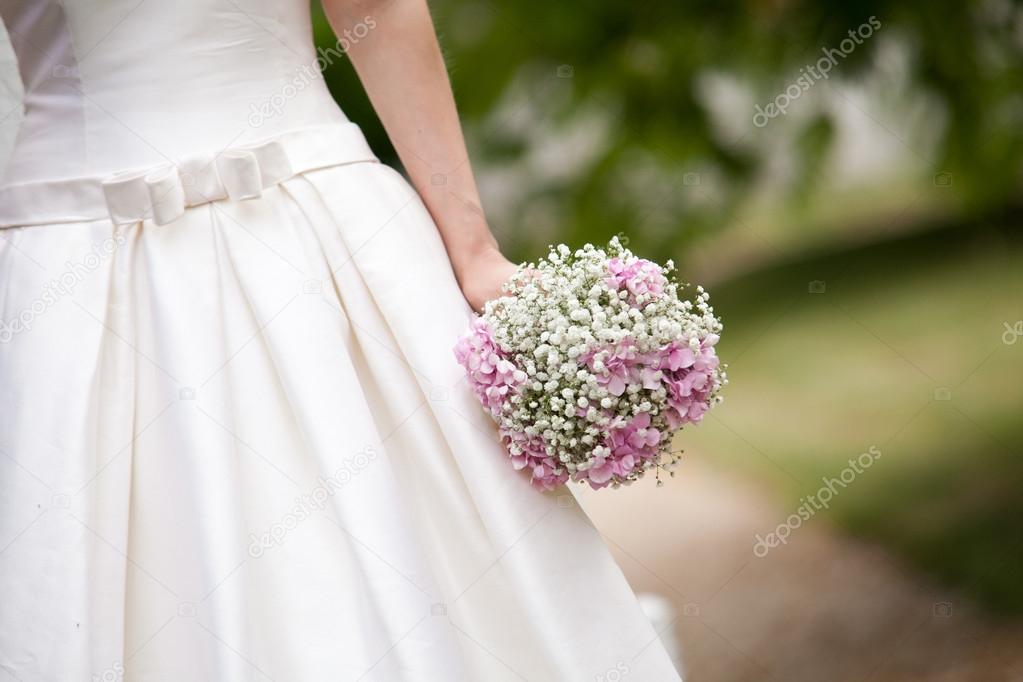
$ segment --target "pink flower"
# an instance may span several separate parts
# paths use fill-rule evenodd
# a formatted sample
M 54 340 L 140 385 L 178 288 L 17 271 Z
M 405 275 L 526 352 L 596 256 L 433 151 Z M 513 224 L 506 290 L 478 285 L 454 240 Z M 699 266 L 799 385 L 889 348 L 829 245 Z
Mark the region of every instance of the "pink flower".
M 629 457 L 647 459 L 655 457 L 657 453 L 657 447 L 661 439 L 661 433 L 651 425 L 650 413 L 640 412 L 624 425 L 611 430 L 608 436 L 607 443 L 612 452 L 612 457 L 619 460 Z
M 713 383 L 713 371 L 719 366 L 719 360 L 713 347 L 719 338 L 715 335 L 709 335 L 701 343 L 700 350 L 694 354 L 688 347 L 684 348 L 693 355 L 691 363 L 687 355 L 686 362 L 672 368 L 672 363 L 667 364 L 669 368 L 665 375 L 665 386 L 667 390 L 667 400 L 670 407 L 666 414 L 670 429 L 676 429 L 687 423 L 698 423 L 709 408 Z
M 681 369 L 690 367 L 696 362 L 696 354 L 687 346 L 689 345 L 674 341 L 658 351 L 658 356 L 655 361 L 661 369 L 675 371 Z
M 576 480 L 586 480 L 594 490 L 603 488 L 614 479 L 624 479 L 645 461 L 656 458 L 663 435 L 659 430 L 651 426 L 650 414 L 645 412 L 637 415 L 627 422 L 619 418 L 617 425 L 612 428 L 605 439 L 605 445 L 611 452 L 606 456 L 597 458 L 592 466 L 576 475 Z
M 643 389 L 654 390 L 661 387 L 661 381 L 663 374 L 656 368 L 648 365 L 639 369 L 639 377 L 642 383 Z
M 501 435 L 502 439 L 511 458 L 513 466 L 516 470 L 529 469 L 531 476 L 531 484 L 539 490 L 554 490 L 568 480 L 568 472 L 548 454 L 543 440 L 538 437 L 530 437 L 522 433 L 514 433 L 501 429 Z
M 476 318 L 471 325 L 470 333 L 458 339 L 454 349 L 455 358 L 465 369 L 471 385 L 479 401 L 495 416 L 499 415 L 507 404 L 508 398 L 526 381 L 526 374 L 515 366 L 495 342 L 489 326 L 480 318 Z
M 717 336 L 709 333 L 696 344 L 686 337 L 646 350 L 652 335 L 627 336 L 612 344 L 603 344 L 569 360 L 569 367 L 559 370 L 567 376 L 582 367 L 588 368 L 603 391 L 592 393 L 592 383 L 586 390 L 587 400 L 578 400 L 561 384 L 543 392 L 565 397 L 547 404 L 529 388 L 535 382 L 522 370 L 533 361 L 503 349 L 498 342 L 515 334 L 501 325 L 518 324 L 522 314 L 505 319 L 498 316 L 493 326 L 483 318 L 475 317 L 467 334 L 458 340 L 453 350 L 477 399 L 498 423 L 500 437 L 514 469 L 529 472 L 530 484 L 542 491 L 554 490 L 571 479 L 598 489 L 632 480 L 657 463 L 673 429 L 701 420 L 714 401 L 713 395 L 718 377 Z M 643 259 L 618 257 L 607 260 L 605 282 L 632 306 L 643 306 L 654 297 L 666 295 L 667 281 L 660 267 Z M 565 417 L 576 422 L 550 438 L 525 433 L 562 429 Z M 583 425 L 601 423 L 599 432 L 589 428 L 585 437 L 572 437 Z M 619 397 L 638 389 L 638 394 L 625 400 L 607 401 L 605 396 Z M 629 313 L 657 318 L 653 308 Z M 535 381 L 547 382 L 551 377 L 538 372 Z M 707 329 L 693 313 L 695 328 Z M 576 379 L 594 381 L 583 373 L 575 373 Z M 642 405 L 643 412 L 632 415 L 633 405 Z M 617 312 L 622 303 L 611 305 Z
M 635 304 L 640 295 L 658 296 L 662 294 L 668 282 L 657 264 L 645 259 L 633 258 L 626 260 L 614 256 L 607 263 L 608 274 L 605 278 L 605 282 L 612 290 L 619 291 L 625 289 L 629 292 L 631 301 Z
M 597 351 L 592 351 L 580 356 L 580 360 L 596 373 L 597 382 L 606 388 L 611 395 L 620 396 L 624 393 L 629 383 L 641 379 L 645 381 L 646 377 L 640 377 L 639 366 L 642 361 L 631 338 L 625 338 L 614 347 L 609 349 L 609 353 L 603 362 L 605 368 L 601 371 L 594 370 L 594 357 Z

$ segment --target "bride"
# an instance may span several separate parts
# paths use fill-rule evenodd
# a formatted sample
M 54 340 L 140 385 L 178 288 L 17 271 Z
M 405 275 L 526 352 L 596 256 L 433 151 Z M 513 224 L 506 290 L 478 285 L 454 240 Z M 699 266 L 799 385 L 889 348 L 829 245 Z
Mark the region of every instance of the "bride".
M 0 0 L 24 86 L 24 118 L 0 191 L 0 678 L 25 681 L 112 680 L 486 681 L 678 680 L 674 668 L 600 537 L 568 490 L 540 494 L 509 466 L 493 426 L 475 404 L 450 350 L 472 316 L 515 268 L 499 251 L 482 213 L 443 62 L 424 0 L 330 0 L 325 8 L 408 172 L 411 183 L 378 160 L 323 87 L 305 0 Z

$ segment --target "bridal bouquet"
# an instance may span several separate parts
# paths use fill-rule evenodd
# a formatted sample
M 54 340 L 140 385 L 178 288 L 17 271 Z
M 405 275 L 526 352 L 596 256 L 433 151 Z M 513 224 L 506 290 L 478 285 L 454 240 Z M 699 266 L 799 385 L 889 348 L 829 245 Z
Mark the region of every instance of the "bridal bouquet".
M 589 244 L 574 252 L 564 245 L 553 247 L 545 260 L 521 266 L 504 288 L 506 295 L 490 301 L 453 350 L 465 371 L 476 396 L 495 421 L 516 469 L 528 469 L 535 487 L 551 490 L 569 480 L 586 482 L 595 489 L 632 483 L 650 470 L 671 472 L 681 457 L 671 449 L 671 432 L 701 419 L 707 410 L 722 400 L 718 392 L 728 381 L 714 349 L 722 326 L 709 303 L 709 295 L 699 286 L 693 299 L 680 298 L 671 260 L 663 267 L 634 255 L 615 238 L 605 250 Z

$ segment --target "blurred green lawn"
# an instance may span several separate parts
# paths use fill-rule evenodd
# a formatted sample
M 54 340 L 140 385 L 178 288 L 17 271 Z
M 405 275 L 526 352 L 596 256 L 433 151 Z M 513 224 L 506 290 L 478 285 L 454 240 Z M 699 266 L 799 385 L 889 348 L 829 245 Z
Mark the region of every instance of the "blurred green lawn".
M 690 454 L 755 479 L 780 498 L 780 519 L 763 519 L 766 533 L 856 456 L 875 444 L 883 457 L 837 496 L 824 519 L 853 534 L 884 544 L 935 578 L 972 594 L 997 611 L 1022 614 L 1023 420 L 1023 343 L 1003 345 L 1004 324 L 1023 319 L 1023 250 L 1018 193 L 1023 142 L 1018 121 L 1020 66 L 1012 21 L 996 20 L 977 3 L 848 3 L 670 4 L 654 9 L 604 1 L 577 13 L 558 3 L 436 2 L 433 6 L 476 170 L 492 180 L 482 184 L 489 217 L 510 258 L 536 259 L 549 243 L 600 243 L 623 231 L 638 254 L 662 261 L 673 255 L 697 282 L 706 280 L 727 327 L 720 348 L 732 376 L 724 405 L 679 438 Z M 836 44 L 871 13 L 883 18 L 884 36 L 857 50 L 842 67 L 844 85 L 861 84 L 860 97 L 834 80 L 815 89 L 803 112 L 760 130 L 725 130 L 722 116 L 774 97 L 823 46 Z M 324 76 L 347 115 L 359 123 L 383 160 L 397 159 L 349 64 L 340 59 Z M 588 131 L 593 110 L 604 113 L 608 139 L 583 140 L 584 161 L 549 176 L 579 130 Z M 862 152 L 895 146 L 901 152 L 849 175 L 849 153 L 830 156 L 842 138 Z M 715 101 L 700 94 L 710 74 L 734 76 L 753 99 Z M 319 11 L 314 23 L 318 45 L 331 46 L 336 41 Z M 988 220 L 973 217 L 1011 206 L 1016 214 Z M 808 293 L 813 280 L 824 281 L 824 294 Z M 951 400 L 934 399 L 940 388 L 950 389 Z
M 712 301 L 726 323 L 720 353 L 730 367 L 725 403 L 700 427 L 684 431 L 680 439 L 690 454 L 761 479 L 778 493 L 786 515 L 795 511 L 801 497 L 819 489 L 822 476 L 837 476 L 851 458 L 875 445 L 883 452 L 880 459 L 837 495 L 829 512 L 818 515 L 854 534 L 884 542 L 924 570 L 1003 613 L 1023 613 L 1023 460 L 1018 456 L 1023 444 L 1023 337 L 1014 346 L 1003 343 L 1004 324 L 1023 319 L 1023 245 L 1012 231 L 988 224 L 946 226 L 887 242 L 773 267 L 715 286 Z M 825 293 L 809 293 L 809 282 L 822 279 Z M 765 519 L 765 533 L 785 519 Z M 936 399 L 938 389 L 949 389 L 950 400 Z

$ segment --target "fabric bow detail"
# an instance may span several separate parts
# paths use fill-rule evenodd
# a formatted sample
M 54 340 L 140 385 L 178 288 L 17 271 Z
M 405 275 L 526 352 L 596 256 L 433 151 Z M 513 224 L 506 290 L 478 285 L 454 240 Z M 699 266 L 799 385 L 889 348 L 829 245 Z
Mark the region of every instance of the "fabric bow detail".
M 226 150 L 214 156 L 209 154 L 187 157 L 177 164 L 163 164 L 149 169 L 123 172 L 114 175 L 102 183 L 108 210 L 112 220 L 117 224 L 132 223 L 151 219 L 156 225 L 165 225 L 182 216 L 187 208 L 225 199 L 243 200 L 261 197 L 263 189 L 277 184 L 295 175 L 286 151 L 280 141 L 274 140 L 259 145 Z

